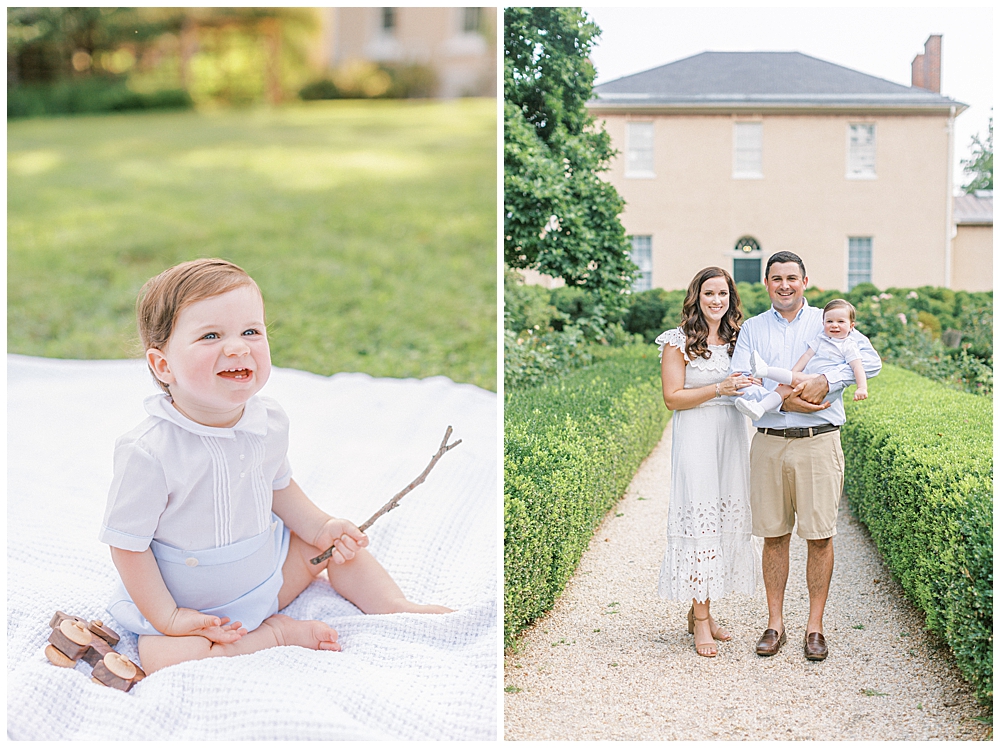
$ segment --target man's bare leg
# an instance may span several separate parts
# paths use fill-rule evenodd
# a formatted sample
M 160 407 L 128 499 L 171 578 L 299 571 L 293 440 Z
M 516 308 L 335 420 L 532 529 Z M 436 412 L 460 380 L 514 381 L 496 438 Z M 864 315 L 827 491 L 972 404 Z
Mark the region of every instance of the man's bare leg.
M 165 667 L 187 661 L 223 656 L 232 656 L 250 653 L 273 647 L 291 645 L 317 650 L 339 651 L 337 632 L 321 621 L 300 621 L 278 613 L 267 619 L 256 629 L 235 642 L 226 644 L 215 643 L 201 636 L 186 636 L 182 637 L 145 635 L 139 637 L 138 645 L 141 664 L 145 672 L 149 674 Z
M 810 603 L 809 619 L 807 625 L 806 633 L 823 633 L 823 617 L 831 581 L 834 562 L 834 554 L 832 538 L 814 540 L 807 540 L 808 555 L 807 560 L 807 581 Z
M 779 537 L 765 537 L 762 558 L 762 568 L 768 607 L 768 628 L 783 634 L 784 630 L 783 617 L 783 603 L 789 569 L 789 553 L 790 533 Z

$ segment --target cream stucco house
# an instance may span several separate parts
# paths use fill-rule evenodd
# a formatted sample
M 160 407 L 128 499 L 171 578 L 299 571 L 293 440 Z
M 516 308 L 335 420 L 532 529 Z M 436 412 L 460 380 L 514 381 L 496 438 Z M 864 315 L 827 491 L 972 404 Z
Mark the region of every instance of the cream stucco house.
M 953 195 L 953 121 L 967 106 L 940 94 L 941 36 L 932 36 L 913 63 L 913 85 L 908 87 L 795 52 L 707 52 L 598 86 L 588 108 L 605 127 L 620 154 L 606 176 L 627 202 L 622 220 L 633 244 L 633 256 L 643 273 L 635 288 L 683 289 L 698 270 L 710 264 L 729 269 L 738 281 L 761 281 L 767 256 L 785 249 L 803 256 L 812 286 L 845 290 L 867 281 L 881 288 L 929 285 L 978 290 L 992 287 L 992 254 L 981 239 L 957 233 Z M 992 238 L 992 202 L 990 198 L 989 234 Z
M 438 83 L 437 97 L 444 98 L 467 96 L 495 96 L 497 92 L 496 33 L 497 12 L 495 7 L 338 7 L 320 9 L 323 26 L 325 58 L 321 62 L 332 68 L 358 61 L 381 63 L 421 64 L 430 67 L 436 75 Z

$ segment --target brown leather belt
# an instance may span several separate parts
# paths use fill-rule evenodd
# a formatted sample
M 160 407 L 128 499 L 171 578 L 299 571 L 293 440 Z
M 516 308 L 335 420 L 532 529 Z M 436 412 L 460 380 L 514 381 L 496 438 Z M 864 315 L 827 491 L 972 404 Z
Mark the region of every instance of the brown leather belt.
M 766 435 L 775 436 L 786 438 L 799 438 L 810 437 L 840 429 L 840 426 L 831 424 L 825 424 L 820 426 L 804 428 L 789 428 L 785 429 L 763 428 L 757 428 L 758 432 Z

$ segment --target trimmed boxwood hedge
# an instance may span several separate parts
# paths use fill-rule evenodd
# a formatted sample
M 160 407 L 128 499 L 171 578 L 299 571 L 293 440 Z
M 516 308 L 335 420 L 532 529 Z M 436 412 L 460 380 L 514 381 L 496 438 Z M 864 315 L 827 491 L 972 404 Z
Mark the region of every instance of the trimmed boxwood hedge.
M 853 511 L 866 524 L 887 565 L 917 607 L 925 612 L 927 627 L 947 640 L 959 667 L 983 703 L 992 703 L 992 589 L 993 575 L 992 500 L 993 496 L 992 403 L 989 399 L 955 391 L 913 373 L 888 365 L 871 383 L 871 398 L 856 403 L 849 400 L 843 438 L 846 466 L 846 491 Z
M 670 415 L 662 401 L 657 348 L 643 345 L 609 350 L 597 364 L 573 372 L 552 384 L 512 391 L 505 397 L 504 432 L 504 511 L 505 647 L 511 646 L 517 633 L 550 609 L 576 567 L 599 521 L 623 494 L 642 461 L 659 441 Z

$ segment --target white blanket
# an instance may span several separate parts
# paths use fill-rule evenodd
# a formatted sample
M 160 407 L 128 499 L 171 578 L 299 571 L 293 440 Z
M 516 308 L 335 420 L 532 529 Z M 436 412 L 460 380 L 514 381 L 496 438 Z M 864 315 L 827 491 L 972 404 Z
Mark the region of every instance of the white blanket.
M 8 356 L 8 737 L 16 739 L 227 739 L 497 739 L 498 638 L 497 573 L 497 404 L 495 394 L 441 377 L 420 380 L 377 379 L 358 373 L 328 377 L 276 368 L 263 392 L 281 402 L 290 417 L 290 459 L 296 480 L 322 509 L 360 524 L 425 468 L 450 423 L 463 443 L 442 457 L 425 481 L 369 529 L 370 548 L 411 600 L 456 608 L 448 615 L 364 615 L 322 581 L 315 582 L 283 612 L 294 617 L 322 619 L 339 631 L 342 653 L 282 647 L 242 656 L 184 663 L 154 673 L 126 693 L 92 683 L 86 663 L 69 670 L 49 664 L 43 653 L 54 611 L 103 620 L 123 636 L 117 650 L 137 661 L 136 637 L 117 626 L 104 609 L 117 578 L 107 547 L 96 540 L 111 478 L 113 441 L 145 417 L 141 399 L 156 391 L 142 361 L 66 361 Z

